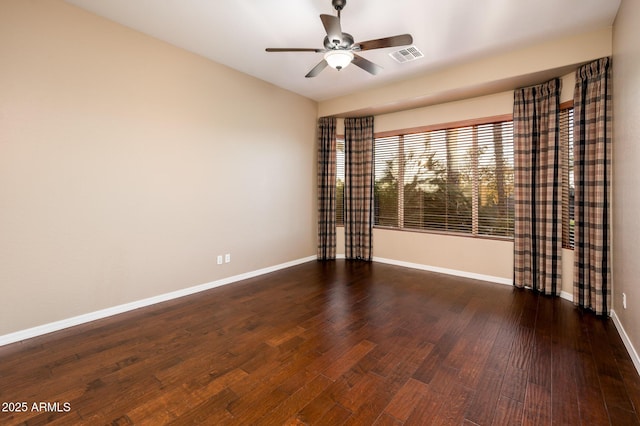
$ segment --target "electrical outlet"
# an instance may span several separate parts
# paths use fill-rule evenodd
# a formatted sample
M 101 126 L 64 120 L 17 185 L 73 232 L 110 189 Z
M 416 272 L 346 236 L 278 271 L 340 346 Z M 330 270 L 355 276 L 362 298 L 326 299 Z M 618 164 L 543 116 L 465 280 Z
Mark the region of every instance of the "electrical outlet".
M 231 261 L 231 256 L 230 254 L 226 254 L 225 257 L 225 263 L 230 263 Z
M 624 293 L 622 293 L 622 299 L 623 309 L 627 309 L 627 303 L 626 294 Z
M 223 263 L 223 257 L 222 255 L 218 255 L 217 258 L 217 264 L 220 265 Z

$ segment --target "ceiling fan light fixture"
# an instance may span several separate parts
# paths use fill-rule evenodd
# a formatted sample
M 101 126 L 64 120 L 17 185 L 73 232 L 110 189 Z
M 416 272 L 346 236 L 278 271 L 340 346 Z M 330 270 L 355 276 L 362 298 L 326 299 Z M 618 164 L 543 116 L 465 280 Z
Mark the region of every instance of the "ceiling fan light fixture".
M 335 69 L 340 70 L 348 66 L 354 58 L 354 54 L 350 51 L 346 50 L 331 50 L 324 55 L 324 58 L 328 64 L 330 66 Z

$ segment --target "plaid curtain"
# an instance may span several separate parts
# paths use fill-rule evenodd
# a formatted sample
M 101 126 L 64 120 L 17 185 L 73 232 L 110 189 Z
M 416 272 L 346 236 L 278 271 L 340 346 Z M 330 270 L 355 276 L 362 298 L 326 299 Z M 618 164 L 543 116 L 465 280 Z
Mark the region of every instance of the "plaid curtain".
M 559 128 L 559 102 L 561 82 L 558 78 L 542 84 L 516 90 L 514 96 L 514 106 L 513 119 L 514 124 L 515 198 L 514 267 L 514 285 L 518 287 L 528 287 L 548 295 L 559 295 L 561 289 L 562 219 L 562 176 L 561 169 L 565 152 L 560 147 Z
M 592 310 L 599 315 L 608 315 L 611 307 L 611 273 L 609 208 L 611 201 L 611 166 L 612 122 L 611 61 L 607 56 L 577 69 L 574 95 L 574 140 L 575 216 L 574 279 L 574 304 Z
M 345 258 L 350 259 L 357 259 L 369 261 L 372 259 L 373 194 L 373 155 L 374 133 L 373 128 L 374 118 L 370 116 L 359 118 L 346 118 L 344 123 L 345 127 L 345 191 L 344 195 L 345 201 L 344 219 L 345 225 Z
M 335 217 L 336 205 L 336 117 L 323 117 L 318 120 L 318 157 L 317 180 L 318 204 L 318 235 L 317 258 L 321 260 L 335 259 L 336 255 L 336 221 Z

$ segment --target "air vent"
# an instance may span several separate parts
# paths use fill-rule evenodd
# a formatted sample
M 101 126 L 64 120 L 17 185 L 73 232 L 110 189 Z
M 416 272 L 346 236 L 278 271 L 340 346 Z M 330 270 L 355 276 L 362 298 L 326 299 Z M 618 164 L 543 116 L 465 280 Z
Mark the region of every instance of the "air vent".
M 419 51 L 417 47 L 413 46 L 410 46 L 394 52 L 389 53 L 390 56 L 399 63 L 403 63 L 416 60 L 424 57 L 423 53 Z

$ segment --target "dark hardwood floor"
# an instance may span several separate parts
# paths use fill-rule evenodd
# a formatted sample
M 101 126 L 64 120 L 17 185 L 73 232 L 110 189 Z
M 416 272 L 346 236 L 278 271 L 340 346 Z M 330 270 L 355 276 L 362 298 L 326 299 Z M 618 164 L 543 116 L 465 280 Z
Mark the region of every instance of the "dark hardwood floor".
M 314 262 L 0 348 L 0 401 L 6 410 L 11 403 L 27 402 L 26 412 L 0 412 L 0 424 L 111 425 L 209 424 L 412 425 L 450 424 L 459 425 L 634 425 L 639 424 L 640 379 L 611 321 L 583 313 L 566 300 L 554 299 L 504 286 L 382 264 L 339 261 L 326 263 Z

